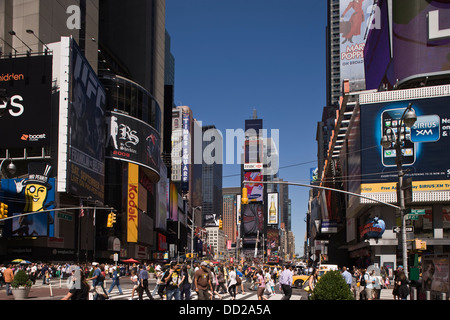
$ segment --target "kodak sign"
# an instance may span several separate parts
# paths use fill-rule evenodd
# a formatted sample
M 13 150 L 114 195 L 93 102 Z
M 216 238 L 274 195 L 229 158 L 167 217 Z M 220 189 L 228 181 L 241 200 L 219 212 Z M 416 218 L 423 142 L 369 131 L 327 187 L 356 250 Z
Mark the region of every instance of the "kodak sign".
M 139 177 L 139 166 L 129 162 L 128 167 L 128 175 L 127 198 L 127 242 L 137 243 L 138 239 L 138 199 Z

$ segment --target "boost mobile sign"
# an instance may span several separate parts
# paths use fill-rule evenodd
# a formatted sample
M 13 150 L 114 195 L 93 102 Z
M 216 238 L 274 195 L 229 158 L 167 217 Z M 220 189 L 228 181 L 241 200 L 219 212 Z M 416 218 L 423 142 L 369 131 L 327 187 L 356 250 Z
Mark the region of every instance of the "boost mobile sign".
M 0 105 L 0 134 L 3 138 L 0 143 L 0 148 L 15 148 L 38 147 L 49 145 L 50 141 L 52 124 L 51 119 L 52 55 L 40 56 L 20 58 L 0 59 L 0 88 L 6 90 L 7 101 Z

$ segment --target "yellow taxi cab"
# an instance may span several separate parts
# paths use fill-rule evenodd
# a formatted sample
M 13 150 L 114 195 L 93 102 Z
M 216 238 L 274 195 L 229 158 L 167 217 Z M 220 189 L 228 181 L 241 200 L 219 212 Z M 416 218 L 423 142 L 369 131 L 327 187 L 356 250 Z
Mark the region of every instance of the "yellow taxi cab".
M 301 289 L 305 283 L 309 278 L 309 275 L 293 275 L 293 278 L 292 287 Z
M 302 288 L 304 284 L 309 280 L 310 275 L 293 275 L 292 287 L 297 288 Z M 318 280 L 322 276 L 327 272 L 333 270 L 338 270 L 338 266 L 337 265 L 325 264 L 321 264 L 318 269 L 319 273 L 318 276 Z

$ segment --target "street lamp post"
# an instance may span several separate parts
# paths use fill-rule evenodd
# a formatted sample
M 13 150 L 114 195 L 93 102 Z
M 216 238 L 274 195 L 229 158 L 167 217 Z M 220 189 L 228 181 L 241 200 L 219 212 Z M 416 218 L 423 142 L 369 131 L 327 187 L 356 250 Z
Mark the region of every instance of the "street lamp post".
M 193 268 L 193 260 L 194 254 L 193 256 L 194 250 L 194 238 L 195 220 L 195 210 L 197 209 L 201 209 L 202 207 L 200 206 L 196 206 L 198 207 L 193 207 L 192 216 L 192 221 L 191 238 L 191 268 Z
M 408 106 L 405 110 L 401 118 L 397 123 L 397 132 L 390 128 L 383 132 L 381 143 L 383 147 L 388 148 L 394 145 L 396 152 L 396 162 L 398 173 L 398 200 L 402 226 L 401 225 L 402 243 L 402 255 L 404 268 L 406 277 L 408 278 L 407 244 L 406 239 L 406 217 L 405 213 L 406 211 L 404 185 L 404 172 L 402 166 L 402 145 L 406 136 L 406 128 L 412 127 L 417 120 L 417 116 L 412 108 L 412 102 Z M 402 128 L 404 133 L 402 136 Z

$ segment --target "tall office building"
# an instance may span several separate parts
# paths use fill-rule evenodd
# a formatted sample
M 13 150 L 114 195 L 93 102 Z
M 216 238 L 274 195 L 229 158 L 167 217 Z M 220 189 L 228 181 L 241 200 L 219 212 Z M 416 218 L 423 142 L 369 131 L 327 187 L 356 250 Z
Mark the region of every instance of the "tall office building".
M 340 56 L 340 0 L 327 0 L 327 15 L 326 38 L 326 88 L 327 86 L 326 95 L 326 106 L 338 105 L 341 92 Z
M 10 98 L 20 90 L 27 96 L 26 101 L 40 102 L 35 107 L 43 114 L 50 114 L 42 123 L 52 130 L 32 133 L 32 140 L 18 145 L 11 134 L 3 142 L 0 159 L 12 161 L 17 165 L 17 173 L 2 177 L 1 199 L 6 202 L 9 196 L 24 197 L 13 188 L 15 180 L 9 178 L 42 176 L 49 194 L 43 205 L 62 207 L 96 206 L 96 210 L 70 210 L 70 215 L 51 214 L 51 219 L 40 219 L 49 228 L 43 228 L 35 242 L 20 238 L 26 233 L 16 234 L 17 219 L 3 229 L 17 240 L 13 245 L 5 239 L 1 240 L 0 251 L 2 256 L 15 256 L 18 249 L 27 247 L 27 260 L 109 260 L 113 253 L 145 260 L 153 258 L 154 253 L 167 251 L 167 244 L 164 238 L 166 231 L 167 188 L 161 178 L 166 176 L 166 168 L 161 164 L 160 151 L 163 144 L 164 106 L 165 0 L 140 1 L 88 0 L 64 1 L 60 0 L 44 1 L 34 0 L 24 1 L 0 0 L 0 50 L 3 54 L 0 60 L 1 66 L 18 72 L 22 65 L 33 66 L 24 70 L 29 73 L 28 84 L 22 88 L 19 80 L 7 94 Z M 117 220 L 112 229 L 106 226 L 108 212 L 101 207 L 115 207 Z M 18 121 L 27 126 L 28 113 Z M 40 99 L 39 94 L 48 94 L 51 100 Z M 32 89 L 38 84 L 50 84 L 45 88 Z M 30 209 L 15 207 L 15 213 Z
M 203 143 L 202 152 L 203 156 L 202 171 L 202 193 L 203 199 L 202 203 L 203 219 L 203 227 L 219 227 L 218 221 L 222 218 L 223 203 L 222 194 L 222 186 L 223 158 L 222 153 L 223 139 L 221 133 L 217 130 L 215 126 L 211 125 L 202 127 L 203 135 Z
M 240 226 L 241 190 L 239 187 L 231 187 L 227 188 L 223 188 L 223 213 L 222 217 L 223 221 L 223 229 L 226 236 L 229 241 L 230 239 L 233 246 L 238 242 L 239 231 L 238 227 Z

